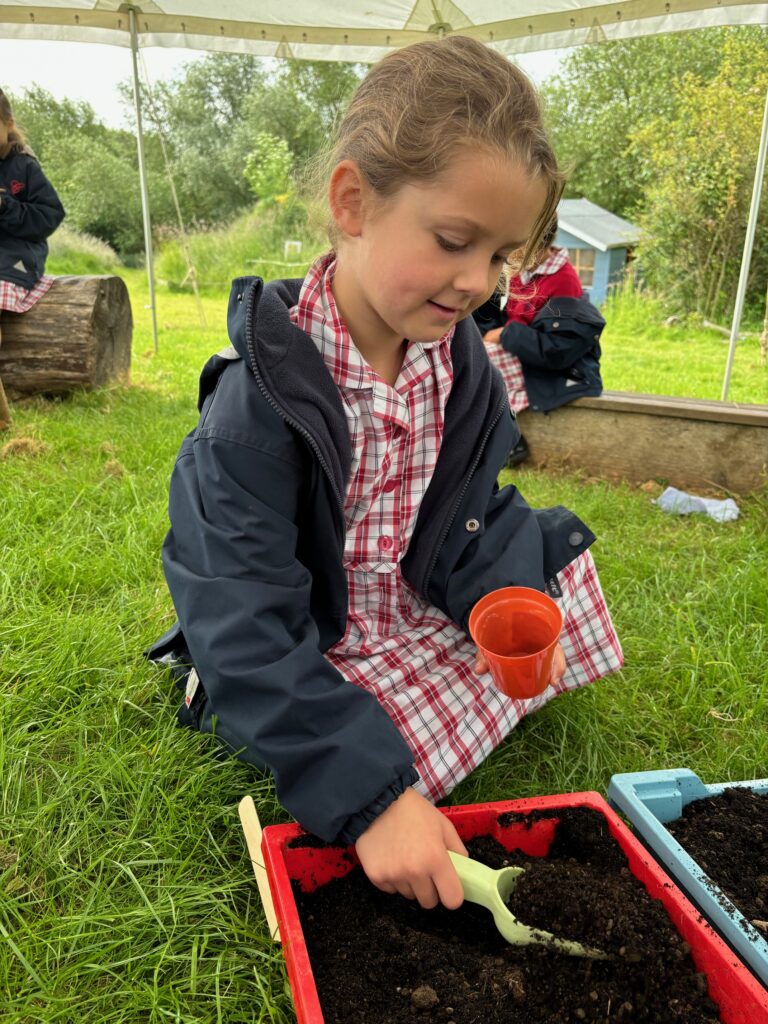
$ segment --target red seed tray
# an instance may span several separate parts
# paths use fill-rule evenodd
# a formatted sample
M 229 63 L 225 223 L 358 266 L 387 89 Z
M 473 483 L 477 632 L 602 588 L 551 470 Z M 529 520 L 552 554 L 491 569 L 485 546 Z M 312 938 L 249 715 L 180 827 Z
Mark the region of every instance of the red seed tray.
M 587 792 L 526 799 L 441 808 L 465 841 L 485 834 L 493 837 L 509 850 L 518 849 L 531 856 L 545 856 L 554 835 L 556 820 L 537 820 L 530 828 L 516 822 L 501 828 L 497 818 L 504 813 L 528 814 L 533 811 L 556 811 L 561 808 L 588 807 L 605 816 L 611 833 L 627 857 L 630 870 L 642 882 L 651 897 L 661 899 L 674 926 L 689 945 L 696 968 L 708 977 L 710 997 L 718 1004 L 723 1024 L 768 1024 L 768 993 L 705 921 L 599 794 Z M 277 915 L 298 1024 L 323 1024 L 323 1017 L 291 884 L 296 881 L 303 891 L 310 891 L 348 873 L 358 862 L 353 848 L 290 848 L 290 843 L 304 832 L 297 824 L 265 827 L 262 848 Z

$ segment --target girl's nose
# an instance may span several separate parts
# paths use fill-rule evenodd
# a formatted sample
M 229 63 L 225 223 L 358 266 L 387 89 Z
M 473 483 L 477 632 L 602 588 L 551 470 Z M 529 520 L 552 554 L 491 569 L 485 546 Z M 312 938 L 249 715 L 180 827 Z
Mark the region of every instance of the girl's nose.
M 456 290 L 463 293 L 472 298 L 484 295 L 489 290 L 489 268 L 487 262 L 480 260 L 474 260 L 463 265 L 456 275 L 453 284 Z

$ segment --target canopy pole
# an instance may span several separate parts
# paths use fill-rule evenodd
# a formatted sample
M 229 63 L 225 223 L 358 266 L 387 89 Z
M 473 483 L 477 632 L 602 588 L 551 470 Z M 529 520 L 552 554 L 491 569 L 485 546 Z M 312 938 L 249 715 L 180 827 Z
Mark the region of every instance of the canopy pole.
M 149 201 L 145 161 L 138 64 L 138 41 L 136 27 L 136 12 L 134 8 L 128 8 L 132 63 L 134 103 L 135 108 L 139 172 L 143 219 L 146 267 L 149 290 L 149 306 L 151 310 L 154 351 L 158 353 L 158 337 L 153 260 L 153 251 Z
M 743 309 L 760 204 L 762 185 L 766 161 L 766 152 L 768 148 L 768 91 L 767 89 L 761 134 L 749 216 L 730 334 L 730 341 L 721 398 L 724 402 L 727 398 L 734 355 Z

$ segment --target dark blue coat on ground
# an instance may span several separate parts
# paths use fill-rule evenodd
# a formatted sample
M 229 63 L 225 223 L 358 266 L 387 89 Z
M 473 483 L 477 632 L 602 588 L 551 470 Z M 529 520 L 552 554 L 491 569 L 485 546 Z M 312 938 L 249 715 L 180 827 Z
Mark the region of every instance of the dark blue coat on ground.
M 13 151 L 0 162 L 0 203 L 0 278 L 30 290 L 43 274 L 48 250 L 47 240 L 64 218 L 65 212 L 57 194 L 43 172 L 37 160 L 30 155 Z
M 388 715 L 372 695 L 344 679 L 322 654 L 344 635 L 348 606 L 343 550 L 345 531 L 343 500 L 351 464 L 350 438 L 340 395 L 312 339 L 289 321 L 289 309 L 297 302 L 301 281 L 272 283 L 245 277 L 234 282 L 228 316 L 233 352 L 211 358 L 201 374 L 199 425 L 184 439 L 172 477 L 169 506 L 171 527 L 163 547 L 163 564 L 179 622 L 154 646 L 151 657 L 194 664 L 202 682 L 189 709 L 182 705 L 180 720 L 216 735 L 244 759 L 272 771 L 280 803 L 307 829 L 327 840 L 353 841 L 416 778 L 412 753 Z M 490 365 L 472 319 L 458 325 L 452 344 L 454 383 L 446 409 L 443 441 L 434 476 L 424 497 L 402 570 L 411 585 L 464 629 L 473 603 L 494 588 L 516 583 L 541 589 L 595 539 L 586 526 L 564 507 L 532 511 L 512 485 L 500 490 L 495 479 L 519 435 L 500 376 Z
M 586 298 L 554 297 L 537 313 L 530 325 L 512 321 L 507 324 L 504 312 L 498 308 L 498 299 L 491 299 L 473 315 L 482 334 L 496 327 L 502 327 L 501 343 L 504 349 L 520 359 L 531 410 L 546 412 L 581 397 L 598 396 L 603 392 L 600 365 L 601 351 L 599 341 L 606 322 L 601 314 Z

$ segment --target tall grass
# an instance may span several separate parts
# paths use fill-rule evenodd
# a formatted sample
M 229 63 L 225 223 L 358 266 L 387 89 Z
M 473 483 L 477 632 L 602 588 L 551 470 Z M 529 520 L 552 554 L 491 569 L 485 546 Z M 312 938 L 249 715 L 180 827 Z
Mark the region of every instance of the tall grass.
M 49 253 L 46 265 L 46 272 L 55 275 L 73 274 L 82 275 L 113 273 L 122 265 L 119 257 L 109 244 L 98 238 L 75 230 L 64 222 L 49 239 Z
M 246 274 L 252 274 L 269 279 L 280 277 L 302 277 L 310 263 L 328 244 L 322 229 L 314 225 L 303 203 L 293 198 L 284 205 L 258 206 L 226 227 L 188 233 L 186 239 L 174 238 L 162 245 L 156 263 L 157 278 L 173 290 L 191 289 L 190 261 L 201 289 L 212 294 L 227 287 L 233 278 Z M 289 240 L 302 241 L 302 256 L 285 258 L 284 243 Z

